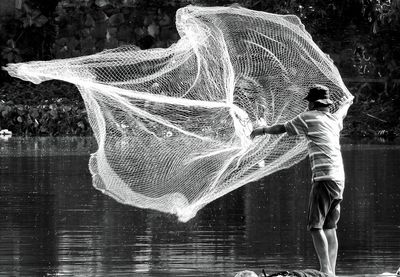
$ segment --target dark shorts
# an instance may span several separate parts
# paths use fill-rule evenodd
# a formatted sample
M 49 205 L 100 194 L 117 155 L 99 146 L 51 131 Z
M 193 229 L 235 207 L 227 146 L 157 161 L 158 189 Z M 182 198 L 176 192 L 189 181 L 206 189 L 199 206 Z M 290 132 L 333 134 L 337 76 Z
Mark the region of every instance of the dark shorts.
M 309 201 L 308 212 L 308 225 L 307 223 L 308 230 L 317 229 L 336 229 L 340 216 L 340 202 L 343 200 L 337 196 L 338 192 L 334 189 L 337 187 L 335 181 L 329 180 L 324 180 L 322 181 L 315 181 L 312 185 Z

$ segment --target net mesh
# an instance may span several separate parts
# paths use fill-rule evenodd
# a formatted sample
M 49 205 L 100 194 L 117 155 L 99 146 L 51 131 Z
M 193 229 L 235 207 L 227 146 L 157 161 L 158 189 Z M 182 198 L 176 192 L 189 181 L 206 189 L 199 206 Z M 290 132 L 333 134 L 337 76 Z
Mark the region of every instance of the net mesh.
M 125 204 L 176 214 L 181 221 L 187 221 L 209 202 L 245 184 L 297 163 L 306 156 L 306 141 L 300 137 L 290 137 L 284 134 L 267 136 L 250 140 L 249 135 L 253 128 L 263 124 L 270 125 L 287 121 L 306 109 L 306 102 L 302 100 L 312 84 L 318 83 L 329 87 L 334 102 L 349 93 L 331 59 L 318 48 L 298 18 L 292 15 L 279 15 L 255 11 L 239 7 L 204 7 L 189 6 L 177 10 L 176 25 L 181 38 L 169 48 L 141 50 L 133 46 L 126 46 L 83 57 L 49 61 L 11 64 L 6 68 L 11 75 L 36 83 L 51 79 L 58 79 L 73 83 L 79 88 L 86 106 L 90 123 L 98 144 L 98 150 L 91 155 L 89 165 L 95 188 Z M 338 106 L 334 103 L 333 110 L 338 110 Z

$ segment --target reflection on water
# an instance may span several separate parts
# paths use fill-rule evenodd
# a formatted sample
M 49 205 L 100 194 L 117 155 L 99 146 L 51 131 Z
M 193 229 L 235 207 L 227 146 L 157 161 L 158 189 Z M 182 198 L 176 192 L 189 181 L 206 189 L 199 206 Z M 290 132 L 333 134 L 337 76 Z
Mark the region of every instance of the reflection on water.
M 27 139 L 13 138 L 8 141 L 0 141 L 0 276 L 221 276 L 233 276 L 236 271 L 250 269 L 259 272 L 263 267 L 268 272 L 318 267 L 310 237 L 305 227 L 306 209 L 310 175 L 307 161 L 239 189 L 208 205 L 192 220 L 187 223 L 179 223 L 173 216 L 123 205 L 100 193 L 91 186 L 91 177 L 88 170 L 89 153 L 97 147 L 92 139 L 72 138 L 57 139 L 53 138 Z M 338 233 L 340 244 L 337 270 L 339 275 L 375 274 L 387 271 L 394 272 L 400 264 L 400 173 L 399 169 L 400 145 L 371 145 L 345 144 L 343 150 L 347 181 Z

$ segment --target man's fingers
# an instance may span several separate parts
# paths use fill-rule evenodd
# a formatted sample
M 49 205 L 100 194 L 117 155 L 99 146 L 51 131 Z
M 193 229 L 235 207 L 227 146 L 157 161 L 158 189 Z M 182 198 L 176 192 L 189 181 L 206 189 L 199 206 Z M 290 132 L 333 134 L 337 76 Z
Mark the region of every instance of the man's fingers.
M 261 134 L 261 133 L 258 128 L 257 128 L 253 130 L 250 135 L 250 138 L 253 139 L 257 136 Z

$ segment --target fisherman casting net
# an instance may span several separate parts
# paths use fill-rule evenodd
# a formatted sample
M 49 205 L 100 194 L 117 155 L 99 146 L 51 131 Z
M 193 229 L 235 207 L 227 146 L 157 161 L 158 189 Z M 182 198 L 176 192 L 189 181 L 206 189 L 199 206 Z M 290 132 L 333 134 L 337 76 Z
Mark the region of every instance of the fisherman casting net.
M 182 222 L 193 217 L 204 205 L 241 186 L 299 162 L 307 154 L 305 140 L 299 137 L 290 137 L 284 134 L 261 137 L 251 141 L 249 135 L 253 128 L 261 124 L 271 125 L 289 120 L 306 109 L 306 103 L 303 99 L 312 84 L 318 83 L 329 87 L 334 102 L 343 96 L 350 95 L 331 59 L 319 49 L 296 16 L 271 14 L 237 7 L 204 7 L 188 6 L 177 11 L 176 20 L 177 29 L 181 37 L 178 42 L 166 49 L 141 50 L 133 46 L 126 46 L 88 56 L 51 61 L 11 64 L 6 69 L 13 76 L 36 83 L 52 79 L 58 79 L 73 83 L 78 87 L 85 103 L 90 123 L 98 144 L 98 150 L 91 155 L 89 165 L 95 187 L 108 195 L 125 204 L 176 214 Z M 338 105 L 334 104 L 332 110 L 338 110 Z

